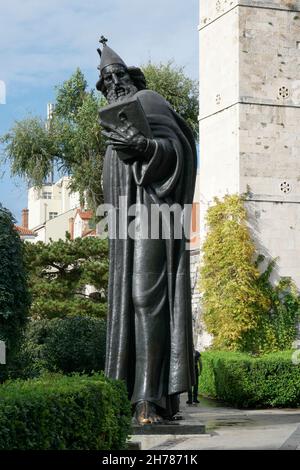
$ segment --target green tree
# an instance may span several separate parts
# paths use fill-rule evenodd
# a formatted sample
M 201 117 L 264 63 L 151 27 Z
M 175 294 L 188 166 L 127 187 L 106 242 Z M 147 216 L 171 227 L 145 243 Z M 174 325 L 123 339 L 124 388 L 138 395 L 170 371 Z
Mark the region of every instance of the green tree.
M 52 119 L 48 122 L 38 117 L 31 116 L 21 121 L 17 121 L 7 134 L 2 136 L 0 140 L 4 145 L 4 159 L 10 162 L 12 175 L 22 177 L 30 181 L 33 186 L 40 187 L 53 168 L 57 168 L 61 174 L 72 175 L 70 188 L 87 197 L 90 208 L 95 210 L 103 201 L 102 185 L 101 181 L 102 175 L 103 159 L 105 151 L 105 142 L 101 135 L 101 129 L 98 116 L 99 110 L 107 102 L 94 90 L 88 90 L 87 83 L 82 72 L 78 68 L 71 78 L 56 88 L 56 97 Z M 153 89 L 165 97 L 182 117 L 186 119 L 196 135 L 198 126 L 198 99 L 196 82 L 186 77 L 182 68 L 176 66 L 170 63 L 157 65 L 149 63 L 143 67 L 148 84 L 148 88 Z
M 171 105 L 174 109 L 188 124 L 192 130 L 196 139 L 198 136 L 198 123 L 199 105 L 198 82 L 187 77 L 183 67 L 177 66 L 171 61 L 166 63 L 154 64 L 151 62 L 141 67 L 146 79 L 147 88 L 155 91 L 162 95 Z
M 94 237 L 78 238 L 74 240 L 58 241 L 47 244 L 40 242 L 36 244 L 25 243 L 25 261 L 29 276 L 29 284 L 32 300 L 30 315 L 33 319 L 86 315 L 98 317 L 105 317 L 107 308 L 106 304 L 107 296 L 108 270 L 108 262 L 107 241 Z M 88 295 L 85 289 L 87 285 L 92 286 L 97 290 L 92 294 Z
M 273 286 L 270 281 L 270 277 L 275 261 L 271 261 L 267 269 L 261 273 L 258 266 L 263 257 L 257 257 L 254 243 L 251 238 L 247 223 L 247 213 L 241 197 L 237 195 L 226 195 L 223 200 L 215 199 L 215 205 L 209 208 L 207 214 L 208 233 L 203 245 L 203 257 L 200 272 L 200 287 L 203 295 L 202 302 L 205 323 L 208 331 L 214 338 L 213 347 L 220 350 L 226 350 L 259 353 L 290 348 L 296 334 L 296 322 L 299 310 L 299 297 L 291 280 L 283 278 L 277 285 Z
M 77 69 L 70 79 L 66 81 L 56 89 L 55 109 L 52 118 L 49 122 L 37 117 L 30 117 L 15 123 L 11 130 L 0 139 L 5 145 L 5 157 L 10 161 L 12 174 L 28 179 L 34 186 L 40 187 L 53 168 L 57 168 L 61 174 L 72 174 L 71 189 L 80 193 L 82 198 L 86 194 L 90 207 L 95 209 L 102 201 L 101 177 L 104 151 L 104 143 L 101 137 L 101 131 L 98 116 L 98 111 L 102 101 L 95 95 L 94 91 L 88 91 L 86 81 L 81 71 Z
M 7 359 L 7 364 L 10 364 L 19 346 L 23 329 L 26 323 L 30 301 L 30 297 L 28 292 L 26 274 L 24 268 L 22 243 L 18 234 L 14 226 L 14 220 L 10 212 L 0 205 L 0 257 L 1 261 L 0 282 L 0 339 L 6 343 Z M 0 366 L 0 374 L 2 379 L 5 373 L 6 367 Z

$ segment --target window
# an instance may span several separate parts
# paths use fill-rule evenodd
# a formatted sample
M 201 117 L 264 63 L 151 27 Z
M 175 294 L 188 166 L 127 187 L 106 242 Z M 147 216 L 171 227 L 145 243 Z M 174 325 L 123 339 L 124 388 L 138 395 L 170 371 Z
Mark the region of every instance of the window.
M 49 212 L 49 218 L 50 220 L 58 216 L 58 213 L 56 212 Z
M 45 199 L 52 199 L 52 193 L 50 192 L 43 192 L 42 194 L 42 198 Z

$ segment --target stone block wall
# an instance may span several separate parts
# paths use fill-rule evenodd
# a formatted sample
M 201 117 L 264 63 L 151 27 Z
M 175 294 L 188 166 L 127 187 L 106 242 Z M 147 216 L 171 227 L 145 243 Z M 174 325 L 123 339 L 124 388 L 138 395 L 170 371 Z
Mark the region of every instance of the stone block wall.
M 239 7 L 239 91 L 240 101 L 266 105 L 285 106 L 300 106 L 300 12 L 284 10 L 273 10 L 272 9 Z
M 300 11 L 300 0 L 200 0 L 200 28 L 204 27 L 211 23 L 222 16 L 226 13 L 238 6 L 254 7 L 262 9 L 275 9 L 291 11 Z
M 300 287 L 300 268 L 299 264 L 300 254 L 300 204 L 267 201 L 259 201 L 248 201 L 246 205 L 249 216 L 249 224 L 258 252 L 266 257 L 266 262 L 261 266 L 264 267 L 270 259 L 277 259 L 271 280 L 275 282 L 281 277 L 291 277 Z
M 207 207 L 213 203 L 214 196 L 222 196 L 227 193 L 249 193 L 248 207 L 252 232 L 257 244 L 258 251 L 270 258 L 278 258 L 275 276 L 292 276 L 300 288 L 300 267 L 297 262 L 300 256 L 300 53 L 300 0 L 291 1 L 279 0 L 200 0 L 200 7 L 200 188 L 201 239 L 204 239 L 206 229 L 204 220 Z

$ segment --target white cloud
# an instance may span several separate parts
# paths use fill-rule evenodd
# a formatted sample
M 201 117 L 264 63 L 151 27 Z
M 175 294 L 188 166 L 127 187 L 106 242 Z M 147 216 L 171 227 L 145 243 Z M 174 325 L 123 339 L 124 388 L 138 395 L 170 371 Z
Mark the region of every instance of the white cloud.
M 186 72 L 196 78 L 198 72 L 197 47 L 198 0 L 189 0 L 189 4 L 178 0 L 153 0 L 149 1 L 137 0 L 85 0 L 10 0 L 0 6 L 0 78 L 10 85 L 11 92 L 16 94 L 20 87 L 37 87 L 53 85 L 70 74 L 78 66 L 92 76 L 94 70 L 96 81 L 98 59 L 96 51 L 99 36 L 103 34 L 110 39 L 110 43 L 129 65 L 138 65 L 146 62 L 150 58 L 154 61 L 165 61 L 173 57 L 177 64 L 186 65 Z

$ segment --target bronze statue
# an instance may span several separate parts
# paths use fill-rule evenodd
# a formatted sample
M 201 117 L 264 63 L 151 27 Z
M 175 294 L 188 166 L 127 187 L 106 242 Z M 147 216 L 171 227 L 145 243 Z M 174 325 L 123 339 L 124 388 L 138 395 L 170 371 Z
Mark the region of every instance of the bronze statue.
M 182 230 L 182 238 L 174 236 L 175 226 L 171 216 L 168 237 L 164 236 L 164 217 L 160 215 L 161 226 L 158 237 L 114 237 L 110 242 L 109 301 L 106 360 L 106 376 L 126 381 L 129 397 L 135 409 L 134 416 L 137 424 L 158 423 L 171 418 L 178 412 L 179 394 L 190 389 L 194 381 L 194 372 L 189 253 L 186 249 L 186 237 Z M 125 104 L 135 98 L 140 105 L 151 131 L 151 138 L 141 132 L 138 125 L 127 119 L 109 123 L 102 121 L 103 133 L 108 139 L 103 172 L 104 200 L 120 211 L 120 196 L 125 198 L 127 208 L 135 205 L 135 223 L 137 228 L 142 224 L 139 208 L 141 204 L 151 212 L 151 206 L 158 208 L 165 203 L 170 208 L 174 203 L 182 207 L 192 204 L 196 173 L 196 149 L 192 132 L 181 117 L 175 112 L 164 98 L 155 92 L 146 89 L 145 77 L 140 69 L 127 66 L 121 58 L 106 44 L 107 40 L 102 37 L 102 52 L 98 49 L 101 56 L 100 75 L 97 87 L 108 100 L 109 105 Z M 133 219 L 125 212 L 125 225 L 129 226 Z

